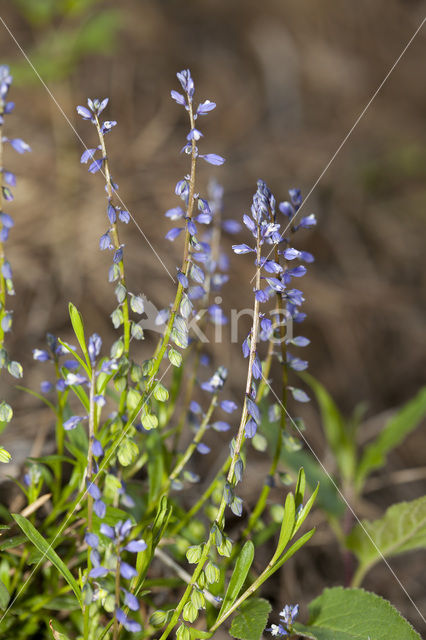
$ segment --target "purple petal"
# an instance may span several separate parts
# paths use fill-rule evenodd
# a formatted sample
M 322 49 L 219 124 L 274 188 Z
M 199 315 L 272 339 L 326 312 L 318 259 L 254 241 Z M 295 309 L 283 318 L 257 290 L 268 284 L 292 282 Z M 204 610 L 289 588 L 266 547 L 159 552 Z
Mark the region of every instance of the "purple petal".
M 76 109 L 77 113 L 84 119 L 87 120 L 91 120 L 92 118 L 92 113 L 86 107 L 79 105 Z
M 100 532 L 104 535 L 111 539 L 115 539 L 115 534 L 114 530 L 111 526 L 104 523 L 102 523 L 100 527 Z
M 105 568 L 101 566 L 94 568 L 89 572 L 89 577 L 96 578 L 104 577 L 108 575 L 109 571 Z
M 227 413 L 231 413 L 237 409 L 238 407 L 236 403 L 232 401 L 228 400 L 220 401 L 220 405 L 222 409 L 223 410 Z
M 197 450 L 200 454 L 205 455 L 209 453 L 210 451 L 210 447 L 203 443 L 199 443 L 197 446 Z
M 127 210 L 119 209 L 118 211 L 119 213 L 118 214 L 119 220 L 126 224 L 128 224 L 130 220 L 130 214 Z
M 88 171 L 93 174 L 100 170 L 101 169 L 103 164 L 104 158 L 98 158 L 100 159 L 96 159 L 89 167 Z
M 302 390 L 297 388 L 289 387 L 294 399 L 297 401 L 305 403 L 310 401 L 310 399 L 308 395 Z
M 8 229 L 13 227 L 14 226 L 14 222 L 11 216 L 10 215 L 3 212 L 0 212 L 0 222 L 2 225 Z
M 129 608 L 130 609 L 134 611 L 138 611 L 139 609 L 139 602 L 135 596 L 131 593 L 125 589 L 123 587 L 122 591 L 124 592 L 124 599 L 125 603 Z
M 212 428 L 216 431 L 221 432 L 225 432 L 229 430 L 230 429 L 230 425 L 227 422 L 223 421 L 217 421 L 212 424 Z
M 170 241 L 174 241 L 180 234 L 183 230 L 183 228 L 173 228 L 169 230 L 166 235 L 165 238 Z
M 137 572 L 132 566 L 127 563 L 122 561 L 120 564 L 120 573 L 122 577 L 126 579 L 130 579 L 137 576 Z
M 147 545 L 144 540 L 140 539 L 141 540 L 133 540 L 128 543 L 124 548 L 128 551 L 133 553 L 137 553 L 143 551 L 147 548 Z
M 9 140 L 9 141 L 11 145 L 18 153 L 22 154 L 26 152 L 30 152 L 31 150 L 30 146 L 21 139 L 19 138 L 15 138 L 17 139 L 13 139 Z
M 95 500 L 99 500 L 101 496 L 101 493 L 99 487 L 92 482 L 88 481 L 87 482 L 87 490 L 90 496 Z
M 93 533 L 87 532 L 86 531 L 85 537 L 85 541 L 89 547 L 96 549 L 98 547 L 99 543 L 99 539 L 97 535 Z
M 204 102 L 199 104 L 196 112 L 198 116 L 199 115 L 203 115 L 206 114 L 211 111 L 216 107 L 216 103 L 213 102 L 209 100 L 205 100 Z
M 225 158 L 222 157 L 216 154 L 203 154 L 205 155 L 200 155 L 199 157 L 204 159 L 207 163 L 217 166 L 221 165 L 225 162 Z
M 227 219 L 222 222 L 222 226 L 225 231 L 231 234 L 233 234 L 237 233 L 241 230 L 242 226 L 238 221 L 231 219 Z
M 75 428 L 81 422 L 85 419 L 87 419 L 85 417 L 77 416 L 73 416 L 66 420 L 63 424 L 63 428 L 66 430 L 71 430 Z
M 252 438 L 255 434 L 257 429 L 257 425 L 255 421 L 251 418 L 250 417 L 245 426 L 245 434 L 247 438 Z
M 246 397 L 247 409 L 248 412 L 256 422 L 258 425 L 260 422 L 260 411 L 258 407 L 252 399 L 248 397 Z
M 185 215 L 183 210 L 180 206 L 169 209 L 164 215 L 172 220 L 176 220 L 181 218 Z
M 233 251 L 237 254 L 243 254 L 256 251 L 254 249 L 250 247 L 246 244 L 242 244 L 238 245 L 232 245 L 232 247 Z
M 186 101 L 183 95 L 175 90 L 171 90 L 171 97 L 179 104 L 184 106 L 186 105 Z
M 293 248 L 287 248 L 283 253 L 284 257 L 288 260 L 292 260 L 301 256 L 301 252 Z
M 93 158 L 93 156 L 97 149 L 95 148 L 91 149 L 86 149 L 81 156 L 80 162 L 86 164 L 88 161 L 89 160 Z
M 110 223 L 113 224 L 116 222 L 116 211 L 114 206 L 110 203 L 108 203 L 107 212 Z
M 16 176 L 12 172 L 5 170 L 3 170 L 3 174 L 5 182 L 11 186 L 16 186 Z
M 105 517 L 106 511 L 106 506 L 102 500 L 95 500 L 93 508 L 95 513 L 98 517 L 102 519 Z
M 92 450 L 93 454 L 95 457 L 99 457 L 103 455 L 104 452 L 101 444 L 99 440 L 95 439 L 93 441 Z
M 38 349 L 33 349 L 33 358 L 38 361 L 43 362 L 48 361 L 50 358 L 49 354 L 47 351 Z
M 177 278 L 182 287 L 186 289 L 188 286 L 188 279 L 186 275 L 184 273 L 179 270 L 177 274 Z

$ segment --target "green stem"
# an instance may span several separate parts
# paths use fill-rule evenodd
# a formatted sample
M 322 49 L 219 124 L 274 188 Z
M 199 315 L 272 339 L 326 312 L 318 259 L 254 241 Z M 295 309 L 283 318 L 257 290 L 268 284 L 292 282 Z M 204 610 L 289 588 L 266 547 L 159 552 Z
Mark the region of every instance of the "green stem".
M 95 421 L 95 400 L 94 402 L 96 380 L 95 373 L 95 369 L 92 369 L 92 373 L 90 383 L 89 406 L 89 434 L 88 453 L 87 476 L 88 483 L 92 482 L 93 466 L 93 442 L 95 435 L 96 426 Z M 93 507 L 93 497 L 88 493 L 87 502 L 87 528 L 89 532 L 92 532 Z M 89 636 L 90 618 L 90 603 L 85 605 L 84 612 L 84 639 L 88 640 Z M 91 567 L 90 548 L 87 549 L 87 575 L 90 573 Z
M 183 293 L 183 286 L 179 283 L 173 305 L 165 332 L 158 344 L 154 355 L 150 373 L 146 388 L 148 394 L 154 383 L 154 379 L 159 369 L 166 350 L 168 346 L 175 318 L 181 302 Z M 191 156 L 191 166 L 189 184 L 189 190 L 187 210 L 187 218 L 191 219 L 193 214 L 195 198 L 194 200 L 195 186 L 196 164 L 197 155 L 195 139 L 192 139 Z M 181 272 L 187 275 L 189 270 L 190 260 L 190 234 L 187 226 L 185 234 L 184 249 Z M 189 107 L 189 114 L 191 129 L 194 129 L 194 118 L 192 102 L 187 94 L 187 100 Z
M 231 458 L 227 478 L 228 483 L 234 483 L 234 469 L 240 455 L 241 449 L 245 439 L 245 435 L 244 430 L 248 415 L 247 402 L 247 398 L 251 390 L 252 378 L 252 369 L 255 358 L 259 329 L 259 303 L 255 296 L 253 322 L 251 331 L 250 350 L 246 386 L 246 393 L 240 423 Z M 193 573 L 191 580 L 182 597 L 170 621 L 162 635 L 160 640 L 165 640 L 176 624 L 183 609 L 191 594 L 192 589 L 197 583 L 197 581 L 209 556 L 210 550 L 214 540 L 213 526 L 204 547 L 202 554 Z M 255 289 L 260 289 L 261 239 L 259 226 L 257 232 L 257 264 Z M 223 529 L 223 518 L 226 507 L 226 502 L 225 495 L 223 495 L 215 517 L 214 523 L 219 529 Z
M 112 203 L 114 193 L 105 142 L 98 117 L 95 115 L 95 123 L 100 143 L 102 155 L 104 162 L 103 164 L 105 176 L 108 203 Z M 127 294 L 122 304 L 123 320 L 124 342 L 124 354 L 127 359 L 129 355 L 130 337 L 130 329 L 129 308 Z M 120 249 L 120 242 L 117 224 L 114 222 L 111 227 L 111 233 L 115 250 Z M 125 277 L 124 260 L 122 259 L 118 264 L 120 276 L 120 282 L 127 290 Z M 125 394 L 123 393 L 121 397 L 119 413 L 124 412 Z
M 172 451 L 176 453 L 179 441 L 187 415 L 188 409 L 191 401 L 200 363 L 202 343 L 198 341 L 195 347 L 195 358 L 191 368 L 191 374 L 186 389 L 184 401 L 177 427 L 175 427 Z M 220 210 L 216 210 L 214 218 L 214 223 L 212 236 L 210 258 L 212 263 L 216 264 L 218 260 L 220 252 L 221 224 L 221 219 Z M 212 276 L 211 272 L 207 270 L 204 286 L 205 293 L 202 299 L 201 305 L 204 309 L 208 308 L 211 292 L 211 286 Z M 207 314 L 204 314 L 199 323 L 200 329 L 203 330 L 207 319 Z
M 115 602 L 116 610 L 120 605 L 120 548 L 117 543 L 117 562 L 115 578 Z M 116 616 L 114 616 L 113 635 L 113 640 L 117 640 L 119 633 L 119 624 L 118 620 Z
M 249 519 L 247 526 L 242 533 L 243 538 L 248 538 L 254 527 L 265 510 L 268 497 L 273 483 L 273 479 L 280 459 L 282 447 L 282 437 L 286 424 L 287 388 L 288 379 L 286 359 L 287 355 L 286 342 L 286 331 L 282 316 L 284 311 L 283 303 L 281 295 L 277 292 L 277 300 L 278 316 L 280 331 L 280 341 L 282 365 L 282 409 L 280 417 L 280 426 L 275 448 L 274 456 L 268 472 L 267 480 L 263 486 L 257 502 Z M 273 340 L 269 342 L 268 354 L 269 358 L 269 368 L 271 365 L 271 361 L 273 353 Z M 277 263 L 279 264 L 279 257 L 277 245 L 275 247 L 274 256 Z M 263 381 L 267 377 L 264 372 Z
M 95 436 L 95 401 L 94 401 L 96 381 L 95 373 L 95 369 L 92 369 L 92 372 L 90 384 L 89 407 L 89 439 L 88 454 L 87 477 L 88 482 L 91 482 L 93 470 L 93 443 Z M 93 502 L 93 498 L 89 493 L 88 498 L 88 515 L 87 522 L 88 530 L 92 532 Z
M 364 578 L 366 574 L 370 568 L 369 566 L 365 566 L 359 565 L 352 578 L 350 585 L 351 588 L 355 588 L 360 587 Z

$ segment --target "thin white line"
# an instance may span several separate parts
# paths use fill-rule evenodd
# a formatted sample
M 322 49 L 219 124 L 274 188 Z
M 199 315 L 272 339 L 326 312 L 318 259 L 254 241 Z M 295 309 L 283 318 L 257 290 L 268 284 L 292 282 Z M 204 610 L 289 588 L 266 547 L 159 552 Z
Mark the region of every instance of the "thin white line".
M 281 239 L 283 239 L 285 234 L 289 227 L 293 225 L 294 221 L 321 180 L 351 135 L 380 91 L 406 52 L 426 21 L 426 17 L 425 17 L 409 40 L 400 54 L 387 73 L 385 77 L 371 97 L 351 128 L 344 138 L 331 158 L 315 182 L 302 202 L 301 206 L 281 234 Z M 274 250 L 272 248 L 266 258 L 267 260 Z M 251 284 L 255 278 L 255 274 L 251 280 Z
M 426 620 L 422 613 L 404 586 L 371 536 L 368 532 L 342 492 L 331 476 L 298 426 L 282 403 L 280 399 L 270 385 L 268 381 L 262 374 L 263 379 L 295 428 L 324 472 L 327 476 L 361 528 L 370 541 L 393 576 L 409 600 L 420 616 L 425 624 Z
M 0 620 L 1 623 L 28 583 L 45 558 L 49 550 L 52 549 L 55 542 L 65 529 L 69 521 L 75 512 L 76 508 L 80 505 L 88 493 L 87 487 L 86 489 L 72 511 L 70 512 L 46 550 L 41 557 L 17 593 L 4 612 Z M 113 446 L 107 457 L 105 457 L 101 464 L 97 473 L 93 476 L 92 483 L 94 483 L 102 472 L 103 472 L 112 456 L 129 429 L 133 424 L 142 409 L 146 404 L 154 391 L 154 388 L 148 396 L 137 415 L 131 423 L 129 423 Z M 159 380 L 160 383 L 172 365 L 170 362 L 165 371 Z
M 0 20 L 3 25 L 27 62 L 35 74 L 62 115 L 85 150 L 88 150 L 88 148 L 78 133 L 70 120 L 43 79 L 18 41 L 2 17 L 0 15 Z M 161 258 L 129 210 L 130 217 L 137 228 L 173 282 L 175 282 L 175 279 L 169 271 Z M 128 210 L 125 204 L 119 194 L 115 192 L 117 198 L 124 209 Z M 101 168 L 100 172 L 106 180 L 105 174 Z

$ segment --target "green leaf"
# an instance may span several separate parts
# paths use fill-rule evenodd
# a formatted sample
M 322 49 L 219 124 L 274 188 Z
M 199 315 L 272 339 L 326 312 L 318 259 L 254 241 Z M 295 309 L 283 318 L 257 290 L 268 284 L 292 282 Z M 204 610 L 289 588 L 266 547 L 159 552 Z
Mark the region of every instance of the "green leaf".
M 382 467 L 385 463 L 387 454 L 401 443 L 409 433 L 415 429 L 426 414 L 426 388 L 423 388 L 414 399 L 411 400 L 390 419 L 386 424 L 377 439 L 371 444 L 366 447 L 357 469 L 356 478 L 356 486 L 358 491 L 362 490 L 365 480 L 373 470 Z
M 10 596 L 8 591 L 6 587 L 2 581 L 0 581 L 0 607 L 1 611 L 6 609 L 10 599 Z
M 87 366 L 90 362 L 88 352 L 85 340 L 83 323 L 81 314 L 74 305 L 70 301 L 69 306 L 69 312 L 72 325 L 73 329 L 82 351 L 86 358 Z
M 247 541 L 242 548 L 237 558 L 234 570 L 231 577 L 218 617 L 219 618 L 230 608 L 237 598 L 243 586 L 253 561 L 254 557 L 254 546 L 251 541 Z
M 166 474 L 165 472 L 164 459 L 165 453 L 161 436 L 157 431 L 153 430 L 146 439 L 146 447 L 148 454 L 148 460 L 149 494 L 148 496 L 150 504 L 154 504 L 157 500 L 160 494 Z M 143 418 L 141 423 L 146 427 Z M 153 414 L 151 417 L 156 418 Z
M 295 500 L 293 494 L 289 492 L 287 495 L 285 505 L 283 518 L 276 553 L 274 554 L 274 558 L 278 558 L 284 550 L 292 536 L 294 530 L 296 509 L 295 506 Z
M 294 623 L 294 629 L 297 634 L 316 640 L 369 640 L 388 640 L 392 638 L 400 640 L 422 640 L 411 626 L 390 603 L 377 595 L 360 589 L 344 589 L 342 586 L 324 590 L 320 596 L 310 603 L 309 607 L 310 617 L 308 625 Z
M 193 627 L 192 626 L 189 630 L 190 632 L 191 640 L 206 640 L 212 637 L 213 633 L 200 630 Z
M 299 469 L 296 485 L 294 496 L 295 498 L 295 508 L 297 509 L 303 502 L 306 485 L 306 476 L 303 467 Z
M 32 524 L 32 523 L 20 514 L 11 514 L 18 525 L 27 537 L 42 554 L 49 559 L 51 563 L 55 566 L 73 590 L 81 607 L 83 606 L 81 592 L 77 582 L 69 570 L 51 546 L 42 536 Z
M 302 546 L 308 542 L 315 532 L 315 528 L 313 528 L 298 539 L 296 540 L 274 565 L 274 566 L 263 574 L 263 578 L 262 583 L 264 582 L 295 554 Z
M 54 640 L 69 640 L 68 636 L 65 635 L 59 628 L 58 624 L 53 620 L 49 620 L 49 624 Z
M 82 386 L 77 384 L 78 385 L 72 385 L 69 387 L 78 398 L 80 401 L 85 410 L 86 410 L 88 414 L 90 410 L 90 401 L 88 396 Z
M 342 477 L 347 480 L 351 480 L 355 474 L 356 455 L 356 451 L 354 439 L 343 417 L 334 401 L 324 386 L 319 383 L 314 377 L 304 372 L 301 377 L 311 387 L 315 394 L 321 413 L 323 427 L 327 441 L 332 451 Z
M 18 535 L 7 538 L 0 543 L 0 550 L 2 551 L 18 547 L 26 541 L 26 537 L 23 535 Z
M 303 508 L 301 510 L 297 516 L 295 526 L 293 532 L 293 537 L 305 520 L 309 513 L 317 496 L 319 489 L 319 485 L 318 483 L 315 489 Z
M 230 634 L 235 638 L 242 640 L 260 640 L 267 623 L 268 615 L 272 608 L 269 602 L 260 598 L 253 598 L 245 601 L 240 607 L 238 613 L 233 619 L 230 630 Z
M 388 508 L 384 516 L 372 522 L 364 520 L 353 528 L 346 540 L 347 547 L 354 552 L 358 559 L 360 564 L 359 572 L 363 575 L 377 562 L 384 556 L 389 557 L 408 551 L 421 548 L 426 548 L 426 495 L 413 501 L 397 503 Z

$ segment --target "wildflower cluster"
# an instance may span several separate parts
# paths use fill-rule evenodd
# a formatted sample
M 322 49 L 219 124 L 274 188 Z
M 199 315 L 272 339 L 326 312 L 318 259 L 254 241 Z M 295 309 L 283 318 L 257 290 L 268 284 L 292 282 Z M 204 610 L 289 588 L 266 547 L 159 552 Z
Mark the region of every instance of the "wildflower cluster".
M 280 618 L 280 622 L 278 625 L 272 624 L 268 631 L 270 631 L 272 635 L 278 637 L 282 637 L 287 636 L 291 634 L 293 630 L 293 625 L 294 621 L 298 614 L 299 610 L 299 605 L 285 605 L 284 609 L 279 614 Z
M 177 74 L 183 93 L 172 91 L 172 98 L 188 112 L 190 128 L 182 151 L 190 156 L 190 172 L 177 182 L 175 192 L 183 204 L 170 209 L 165 216 L 181 225 L 169 230 L 167 239 L 173 241 L 183 232 L 183 259 L 177 271 L 177 288 L 173 304 L 160 314 L 164 330 L 152 357 L 139 364 L 131 358 L 131 338 L 143 338 L 142 328 L 129 314 L 144 314 L 146 299 L 129 291 L 125 275 L 124 248 L 119 236 L 119 224 L 132 220 L 117 192 L 119 186 L 112 180 L 104 136 L 116 126 L 116 121 L 100 119 L 109 101 L 94 99 L 76 108 L 79 115 L 96 127 L 99 145 L 84 151 L 80 161 L 90 163 L 88 172 L 104 174 L 108 228 L 100 239 L 100 249 L 113 252 L 108 280 L 115 283 L 116 306 L 111 315 L 114 326 L 123 332 L 103 357 L 101 336 L 95 332 L 86 339 L 82 317 L 74 305 L 68 306 L 77 346 L 47 334 L 47 349 L 34 349 L 34 360 L 53 365 L 54 379 L 41 382 L 44 401 L 55 413 L 57 454 L 31 462 L 22 486 L 28 501 L 39 501 L 45 482 L 55 503 L 46 521 L 65 542 L 64 527 L 74 532 L 80 580 L 76 586 L 70 573 L 63 574 L 81 601 L 80 633 L 85 640 L 91 639 L 100 620 L 107 620 L 105 634 L 111 628 L 112 640 L 118 640 L 121 633 L 145 633 L 140 601 L 149 590 L 148 572 L 154 556 L 174 567 L 187 584 L 184 592 L 170 612 L 152 611 L 151 626 L 165 626 L 160 640 L 165 640 L 177 624 L 177 639 L 190 640 L 189 627 L 208 606 L 220 607 L 211 626 L 212 633 L 283 561 L 283 552 L 308 513 L 315 496 L 301 509 L 305 485 L 301 470 L 295 493 L 288 521 L 294 523 L 284 543 L 282 537 L 270 563 L 251 586 L 240 595 L 221 595 L 227 568 L 220 560 L 246 554 L 241 543 L 234 544 L 225 530 L 225 507 L 241 518 L 244 504 L 235 489 L 242 480 L 245 462 L 242 450 L 245 438 L 253 439 L 261 419 L 259 400 L 263 374 L 258 345 L 260 340 L 272 341 L 280 332 L 260 307 L 276 293 L 292 318 L 300 318 L 301 293 L 288 287 L 291 278 L 303 275 L 300 268 L 291 269 L 280 264 L 280 252 L 290 249 L 275 218 L 275 201 L 264 183 L 259 181 L 250 216 L 243 219 L 254 238 L 254 245 L 233 245 L 236 253 L 256 253 L 256 277 L 253 327 L 242 348 L 249 361 L 246 390 L 238 429 L 230 445 L 230 455 L 200 499 L 186 512 L 173 494 L 200 479 L 189 467 L 195 453 L 205 456 L 211 451 L 204 439 L 209 429 L 219 432 L 230 432 L 237 403 L 222 395 L 229 372 L 221 365 L 207 377 L 198 370 L 209 362 L 202 351 L 203 329 L 208 322 L 220 328 L 227 320 L 217 294 L 228 279 L 228 259 L 221 249 L 221 233 L 238 233 L 241 223 L 222 219 L 223 189 L 213 181 L 205 198 L 196 191 L 196 166 L 200 158 L 213 165 L 223 165 L 224 159 L 215 153 L 199 153 L 198 145 L 202 137 L 196 121 L 217 106 L 209 100 L 194 106 L 194 83 L 188 69 Z M 174 368 L 170 391 L 157 375 L 166 355 Z M 209 526 L 194 526 L 194 519 L 206 505 Z M 185 559 L 196 567 L 190 577 L 176 564 Z M 72 471 L 66 483 L 62 460 L 72 461 Z M 192 432 L 191 441 L 182 448 L 181 434 Z M 31 523 L 17 519 L 18 524 L 34 535 Z M 277 252 L 273 259 L 262 256 L 266 246 Z M 286 260 L 299 258 L 308 262 L 307 255 L 287 254 Z M 71 515 L 59 526 L 59 518 L 68 507 Z M 302 545 L 313 534 L 313 530 L 294 544 Z M 170 546 L 171 559 L 159 545 Z M 266 500 L 262 492 L 263 502 L 256 512 L 263 512 Z M 184 377 L 184 364 L 191 374 Z
M 260 326 L 258 334 L 254 334 L 255 324 L 242 345 L 244 358 L 252 354 L 251 371 L 254 380 L 260 380 L 263 376 L 261 362 L 256 345 L 252 342 L 258 340 L 269 341 L 273 344 L 268 356 L 270 359 L 279 345 L 278 358 L 284 370 L 283 384 L 284 391 L 289 390 L 296 401 L 305 402 L 310 400 L 305 392 L 288 384 L 286 369 L 290 368 L 296 371 L 301 371 L 307 368 L 307 362 L 291 354 L 288 350 L 289 345 L 303 347 L 309 344 L 309 340 L 302 336 L 292 337 L 293 323 L 301 323 L 307 315 L 299 310 L 304 300 L 302 291 L 291 286 L 293 278 L 301 278 L 307 271 L 303 263 L 293 267 L 293 261 L 308 263 L 313 261 L 312 254 L 292 248 L 293 236 L 299 229 L 313 227 L 317 223 L 314 214 L 301 218 L 297 224 L 293 222 L 302 203 L 301 190 L 295 189 L 289 190 L 290 202 L 280 202 L 277 210 L 285 216 L 286 227 L 282 233 L 277 214 L 275 198 L 263 181 L 259 181 L 257 191 L 254 197 L 250 215 L 244 214 L 243 222 L 256 241 L 255 247 L 245 244 L 232 246 L 236 254 L 255 253 L 256 283 L 254 291 L 256 303 L 262 304 L 275 297 L 276 307 L 272 313 L 272 319 L 262 312 L 257 304 L 255 310 L 259 315 Z M 250 438 L 255 435 L 260 416 L 256 403 L 256 387 L 251 387 L 249 391 L 248 406 L 248 418 L 245 428 L 245 435 Z M 262 256 L 261 249 L 264 245 L 270 247 L 266 256 Z M 272 407 L 271 416 L 282 413 L 276 407 Z M 286 408 L 285 393 L 282 410 Z
M 4 144 L 8 144 L 16 151 L 21 154 L 30 151 L 29 145 L 19 138 L 9 138 L 3 135 L 3 131 L 5 116 L 10 114 L 14 108 L 14 103 L 8 100 L 8 95 L 12 80 L 8 65 L 0 65 L 0 195 L 0 370 L 4 368 L 15 378 L 19 378 L 23 375 L 21 363 L 11 360 L 4 346 L 6 333 L 10 332 L 12 327 L 12 311 L 7 309 L 7 297 L 15 294 L 14 290 L 12 269 L 5 253 L 5 243 L 8 239 L 10 230 L 14 225 L 12 217 L 3 210 L 3 204 L 13 200 L 13 194 L 11 190 L 16 184 L 16 175 L 5 168 L 3 162 Z M 13 414 L 13 410 L 7 402 L 0 398 L 0 425 L 11 421 Z M 0 446 L 0 462 L 8 462 L 11 456 L 4 448 Z
M 120 585 L 117 579 L 118 575 L 129 582 L 138 575 L 136 569 L 130 564 L 124 560 L 126 553 L 135 554 L 146 550 L 147 546 L 143 539 L 130 539 L 131 532 L 134 525 L 129 518 L 125 522 L 120 521 L 113 527 L 104 523 L 100 524 L 101 543 L 99 535 L 92 533 L 86 532 L 85 541 L 91 550 L 90 557 L 92 568 L 89 572 L 89 577 L 97 580 L 102 579 L 102 584 L 95 583 L 95 590 L 89 584 L 85 584 L 85 595 L 87 604 L 100 598 L 106 611 L 114 611 L 116 622 L 121 624 L 127 630 L 131 632 L 137 632 L 141 630 L 141 625 L 125 614 L 123 607 L 127 607 L 133 611 L 139 611 L 139 603 L 137 599 L 131 592 Z M 101 556 L 99 551 L 104 548 L 104 564 L 101 564 Z M 113 579 L 109 585 L 106 579 L 110 574 Z M 122 606 L 120 606 L 120 599 L 122 599 Z

